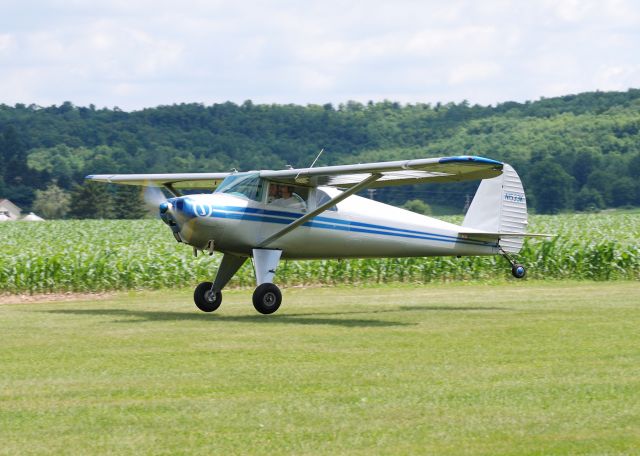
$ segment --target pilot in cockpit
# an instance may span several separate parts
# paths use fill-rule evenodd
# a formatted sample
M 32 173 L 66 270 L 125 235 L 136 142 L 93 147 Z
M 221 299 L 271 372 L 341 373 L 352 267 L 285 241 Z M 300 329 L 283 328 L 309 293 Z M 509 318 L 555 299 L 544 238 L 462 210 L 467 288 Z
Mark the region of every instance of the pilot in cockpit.
M 268 203 L 294 210 L 306 211 L 306 204 L 303 198 L 293 191 L 294 187 L 287 185 L 270 183 L 269 190 Z

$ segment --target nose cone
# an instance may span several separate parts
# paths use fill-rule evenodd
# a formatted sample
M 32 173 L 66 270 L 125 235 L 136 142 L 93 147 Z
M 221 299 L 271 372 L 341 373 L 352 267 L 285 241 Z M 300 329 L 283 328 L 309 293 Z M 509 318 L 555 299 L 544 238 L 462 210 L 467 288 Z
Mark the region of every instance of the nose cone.
M 176 239 L 180 242 L 190 243 L 193 230 L 191 220 L 193 216 L 191 213 L 191 205 L 188 201 L 188 197 L 175 197 L 163 202 L 159 204 L 158 209 L 161 220 L 170 227 Z
M 174 199 L 172 198 L 159 204 L 158 208 L 160 217 L 163 222 L 172 227 L 176 225 L 176 221 L 174 205 Z

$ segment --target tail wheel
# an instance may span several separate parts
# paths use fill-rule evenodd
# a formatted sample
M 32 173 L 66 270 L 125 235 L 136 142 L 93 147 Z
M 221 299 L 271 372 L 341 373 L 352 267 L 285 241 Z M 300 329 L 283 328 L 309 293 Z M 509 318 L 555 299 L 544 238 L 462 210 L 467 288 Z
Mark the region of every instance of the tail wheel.
M 262 314 L 271 314 L 278 310 L 282 301 L 282 295 L 278 287 L 272 283 L 263 283 L 256 288 L 253 294 L 253 304 L 255 309 Z
M 523 279 L 526 275 L 526 270 L 524 266 L 520 264 L 514 264 L 511 271 L 513 276 L 518 279 Z
M 213 282 L 201 282 L 196 288 L 194 292 L 194 302 L 199 309 L 204 312 L 212 312 L 220 307 L 222 300 L 222 293 L 219 291 L 212 291 Z

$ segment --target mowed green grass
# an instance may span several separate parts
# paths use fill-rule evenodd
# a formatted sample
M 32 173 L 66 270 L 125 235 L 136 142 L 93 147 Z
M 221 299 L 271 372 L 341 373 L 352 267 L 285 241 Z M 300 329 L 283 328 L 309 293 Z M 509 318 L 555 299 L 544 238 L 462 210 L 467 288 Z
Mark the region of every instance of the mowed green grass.
M 640 447 L 640 287 L 637 282 L 530 282 L 493 285 L 444 285 L 284 289 L 284 303 L 277 315 L 263 316 L 252 310 L 250 291 L 227 291 L 221 308 L 214 314 L 199 313 L 192 303 L 190 290 L 122 293 L 105 300 L 0 305 L 0 454 L 451 454 L 638 454 Z

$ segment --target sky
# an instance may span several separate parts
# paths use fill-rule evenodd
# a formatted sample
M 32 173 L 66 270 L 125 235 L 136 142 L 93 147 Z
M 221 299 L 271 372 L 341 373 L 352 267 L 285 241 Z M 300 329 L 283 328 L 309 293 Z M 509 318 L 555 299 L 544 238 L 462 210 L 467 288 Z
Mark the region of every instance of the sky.
M 116 107 L 128 111 L 161 105 L 194 102 L 206 104 L 233 102 L 316 104 L 393 100 L 404 103 L 468 102 L 486 105 L 510 101 L 523 101 L 589 91 L 625 90 L 640 87 L 640 0 L 501 0 L 343 1 L 105 0 L 0 0 L 0 103 L 48 106 L 68 101 L 79 106 Z

